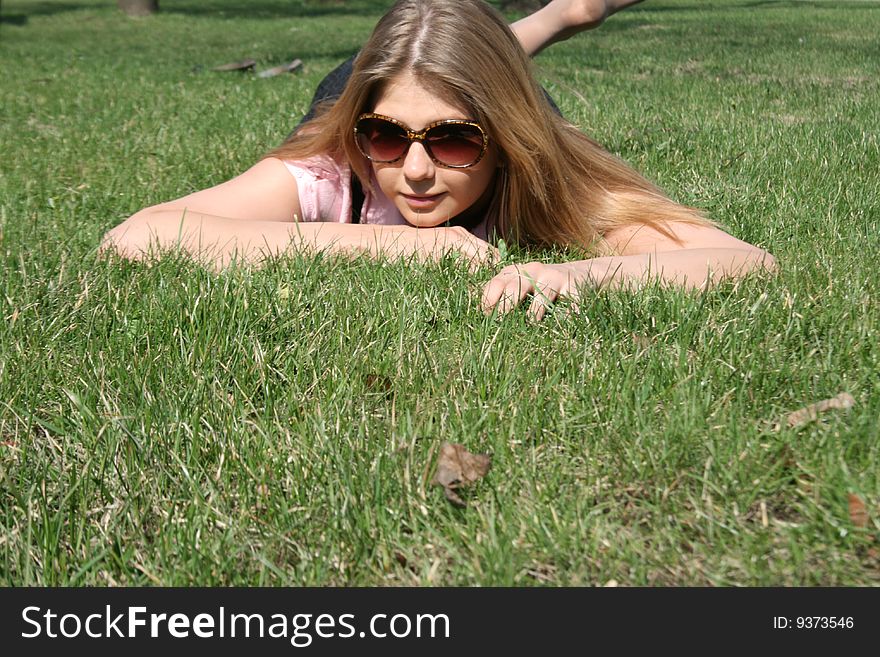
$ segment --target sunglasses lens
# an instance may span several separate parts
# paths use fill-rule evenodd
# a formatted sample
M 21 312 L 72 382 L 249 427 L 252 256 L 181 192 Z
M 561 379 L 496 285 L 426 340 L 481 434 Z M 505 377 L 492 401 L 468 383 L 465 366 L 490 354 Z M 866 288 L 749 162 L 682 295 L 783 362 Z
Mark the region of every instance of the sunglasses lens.
M 426 145 L 436 160 L 446 165 L 457 167 L 462 167 L 474 164 L 480 157 L 483 151 L 484 145 L 483 133 L 476 126 L 453 124 L 435 126 L 429 130 L 425 138 Z
M 456 123 L 437 125 L 429 129 L 424 136 L 423 144 L 437 163 L 452 167 L 467 167 L 476 163 L 484 152 L 485 144 L 483 133 L 478 126 Z M 375 162 L 386 163 L 395 162 L 405 155 L 408 150 L 410 143 L 407 132 L 403 127 L 385 119 L 369 117 L 361 119 L 356 125 L 357 146 L 366 157 Z
M 357 137 L 358 145 L 362 153 L 371 160 L 378 162 L 392 162 L 401 157 L 407 149 L 409 143 L 404 129 L 396 124 L 381 119 L 367 118 L 357 122 Z

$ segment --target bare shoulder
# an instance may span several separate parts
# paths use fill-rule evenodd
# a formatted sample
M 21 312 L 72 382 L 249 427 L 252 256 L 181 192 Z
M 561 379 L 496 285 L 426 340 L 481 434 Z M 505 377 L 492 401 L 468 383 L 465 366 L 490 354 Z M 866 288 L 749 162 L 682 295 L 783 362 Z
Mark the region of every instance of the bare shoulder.
M 219 216 L 268 221 L 292 221 L 295 215 L 301 215 L 298 191 L 295 178 L 280 159 L 269 157 L 261 160 L 236 177 L 212 187 L 195 192 L 175 200 L 154 207 L 158 210 L 184 210 Z

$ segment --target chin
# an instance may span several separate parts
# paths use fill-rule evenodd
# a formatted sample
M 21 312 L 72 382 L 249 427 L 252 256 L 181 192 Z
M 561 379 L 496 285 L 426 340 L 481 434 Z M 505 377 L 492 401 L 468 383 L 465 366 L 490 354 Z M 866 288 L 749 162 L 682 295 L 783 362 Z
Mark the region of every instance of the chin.
M 407 223 L 414 227 L 421 228 L 432 228 L 439 227 L 446 223 L 447 220 L 445 216 L 434 219 L 425 217 L 424 214 L 420 216 L 405 216 Z
M 449 213 L 438 208 L 430 212 L 418 213 L 409 208 L 402 209 L 398 208 L 407 223 L 415 227 L 424 228 L 432 228 L 441 226 L 448 221 L 451 217 Z

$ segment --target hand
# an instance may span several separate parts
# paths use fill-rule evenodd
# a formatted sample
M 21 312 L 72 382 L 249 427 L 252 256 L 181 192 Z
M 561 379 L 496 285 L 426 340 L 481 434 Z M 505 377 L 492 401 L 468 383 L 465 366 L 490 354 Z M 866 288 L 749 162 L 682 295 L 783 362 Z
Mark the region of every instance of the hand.
M 414 239 L 412 250 L 418 255 L 432 261 L 439 262 L 444 255 L 451 253 L 459 254 L 467 260 L 471 271 L 475 271 L 486 265 L 490 265 L 500 260 L 500 254 L 498 250 L 487 242 L 475 236 L 463 227 L 441 227 L 428 229 L 422 228 L 408 228 L 406 234 Z
M 577 268 L 574 263 L 550 264 L 532 263 L 511 265 L 502 269 L 500 273 L 491 279 L 484 289 L 481 306 L 485 314 L 490 314 L 496 309 L 500 315 L 508 312 L 517 306 L 530 294 L 534 295 L 527 313 L 530 318 L 540 322 L 548 308 L 560 297 L 577 299 L 579 285 L 594 284 L 588 272 Z

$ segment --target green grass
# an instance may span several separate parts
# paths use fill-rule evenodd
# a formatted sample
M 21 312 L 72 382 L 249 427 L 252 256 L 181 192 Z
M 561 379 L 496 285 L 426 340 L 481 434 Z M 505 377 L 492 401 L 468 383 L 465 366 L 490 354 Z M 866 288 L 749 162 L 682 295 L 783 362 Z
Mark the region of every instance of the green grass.
M 109 1 L 4 1 L 0 26 L 0 168 L 0 583 L 31 585 L 564 585 L 876 585 L 880 580 L 879 545 L 880 205 L 878 2 L 784 2 L 651 0 L 538 57 L 539 74 L 568 117 L 685 202 L 702 206 L 737 236 L 768 248 L 782 265 L 778 276 L 727 284 L 700 296 L 651 287 L 638 294 L 602 292 L 585 299 L 581 314 L 529 324 L 520 310 L 499 321 L 481 315 L 476 291 L 490 274 L 472 275 L 452 261 L 429 267 L 300 257 L 279 259 L 258 270 L 235 269 L 216 274 L 174 257 L 149 265 L 103 261 L 95 253 L 102 233 L 138 209 L 232 177 L 281 140 L 303 114 L 319 79 L 362 44 L 387 2 L 251 2 L 163 2 L 164 12 L 145 20 L 126 20 Z M 454 509 L 428 480 L 442 439 L 494 454 L 490 474 L 465 494 L 469 508 Z M 798 429 L 775 426 L 788 412 L 843 391 L 853 394 L 857 406 Z M 305 74 L 267 79 L 208 71 L 213 66 L 249 56 L 265 67 L 300 56 Z M 869 526 L 854 527 L 846 504 L 850 493 L 867 502 Z

